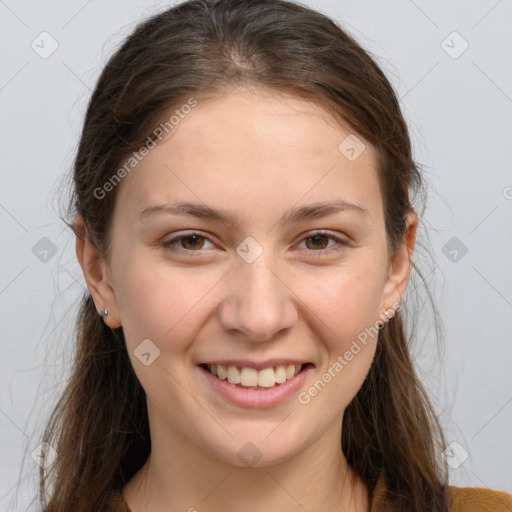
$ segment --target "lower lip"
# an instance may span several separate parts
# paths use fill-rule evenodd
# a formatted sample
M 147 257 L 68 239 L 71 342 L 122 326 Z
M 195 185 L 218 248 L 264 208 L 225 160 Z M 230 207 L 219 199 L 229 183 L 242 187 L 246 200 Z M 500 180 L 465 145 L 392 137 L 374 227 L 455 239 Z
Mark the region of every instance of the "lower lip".
M 244 389 L 230 383 L 226 380 L 221 380 L 202 367 L 198 367 L 210 385 L 223 396 L 239 406 L 255 408 L 268 408 L 273 407 L 284 401 L 297 393 L 303 385 L 307 375 L 313 368 L 311 365 L 306 368 L 301 370 L 295 377 L 271 388 L 253 389 L 248 388 Z

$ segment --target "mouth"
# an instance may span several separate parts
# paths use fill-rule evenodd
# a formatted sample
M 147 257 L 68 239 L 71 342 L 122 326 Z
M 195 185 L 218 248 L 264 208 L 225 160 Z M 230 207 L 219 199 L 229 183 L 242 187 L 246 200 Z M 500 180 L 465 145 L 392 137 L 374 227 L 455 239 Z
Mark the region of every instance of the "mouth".
M 215 377 L 220 380 L 224 380 L 238 388 L 259 390 L 276 388 L 293 379 L 300 373 L 304 373 L 314 366 L 312 363 L 299 363 L 297 364 L 286 364 L 264 367 L 257 369 L 253 367 L 231 364 L 202 364 L 198 365 Z

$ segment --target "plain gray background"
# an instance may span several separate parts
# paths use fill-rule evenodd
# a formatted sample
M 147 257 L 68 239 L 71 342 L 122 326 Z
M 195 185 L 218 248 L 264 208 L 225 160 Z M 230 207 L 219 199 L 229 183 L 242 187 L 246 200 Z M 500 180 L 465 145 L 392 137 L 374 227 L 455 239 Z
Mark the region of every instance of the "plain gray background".
M 450 455 L 452 485 L 489 487 L 512 492 L 512 378 L 510 369 L 512 361 L 512 169 L 512 2 L 508 0 L 437 1 L 415 0 L 378 1 L 312 0 L 305 3 L 335 18 L 376 58 L 395 87 L 411 131 L 415 159 L 421 164 L 429 189 L 429 201 L 419 234 L 436 261 L 418 256 L 444 324 L 443 350 L 437 351 L 432 317 L 425 306 L 417 312 L 418 340 L 412 348 L 420 363 L 420 374 L 430 390 L 453 450 Z M 89 95 L 105 61 L 138 21 L 168 6 L 169 2 L 78 0 L 54 1 L 28 1 L 0 0 L 0 59 L 1 165 L 0 216 L 2 239 L 0 283 L 0 311 L 2 327 L 0 370 L 0 433 L 2 456 L 0 460 L 0 510 L 37 510 L 29 506 L 38 467 L 30 455 L 39 443 L 38 436 L 45 417 L 57 397 L 68 372 L 76 303 L 84 290 L 84 281 L 74 255 L 74 239 L 58 216 L 59 197 L 66 192 L 60 185 L 71 165 Z

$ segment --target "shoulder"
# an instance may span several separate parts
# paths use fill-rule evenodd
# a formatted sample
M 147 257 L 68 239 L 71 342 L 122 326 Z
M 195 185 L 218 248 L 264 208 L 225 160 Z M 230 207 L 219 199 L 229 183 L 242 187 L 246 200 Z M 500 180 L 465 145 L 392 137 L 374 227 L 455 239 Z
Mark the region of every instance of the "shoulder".
M 493 490 L 487 488 L 469 487 L 461 487 L 449 486 L 450 512 L 512 512 L 512 495 L 505 492 Z
M 512 495 L 505 492 L 493 490 L 487 488 L 469 487 L 462 487 L 448 486 L 448 506 L 449 512 L 512 512 Z M 392 501 L 385 483 L 385 479 L 383 474 L 381 474 L 371 494 L 371 512 L 392 512 Z

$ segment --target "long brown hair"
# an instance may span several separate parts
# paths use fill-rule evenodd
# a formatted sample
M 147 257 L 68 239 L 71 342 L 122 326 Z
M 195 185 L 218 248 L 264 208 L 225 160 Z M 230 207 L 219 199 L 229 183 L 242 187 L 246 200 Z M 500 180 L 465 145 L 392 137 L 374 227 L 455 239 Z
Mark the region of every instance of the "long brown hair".
M 128 158 L 153 136 L 151 130 L 161 114 L 193 97 L 198 99 L 222 93 L 235 84 L 257 86 L 298 95 L 329 110 L 335 118 L 368 140 L 376 150 L 378 175 L 383 199 L 386 229 L 391 257 L 405 244 L 405 215 L 413 209 L 409 194 L 422 188 L 422 177 L 412 157 L 408 131 L 395 92 L 378 65 L 360 45 L 331 19 L 302 5 L 282 0 L 189 0 L 142 22 L 110 59 L 99 78 L 88 107 L 74 166 L 74 188 L 69 214 L 84 218 L 85 232 L 75 234 L 88 237 L 104 257 L 108 259 L 110 226 L 118 187 L 112 187 L 98 199 L 98 192 Z M 51 417 L 43 438 L 60 455 L 50 470 L 41 470 L 40 497 L 46 512 L 87 512 L 104 509 L 110 490 L 120 488 L 141 468 L 151 451 L 145 394 L 130 364 L 122 329 L 111 329 L 103 322 L 89 293 L 83 296 L 78 318 L 76 357 L 69 382 Z M 380 330 L 375 359 L 363 385 L 344 413 L 341 447 L 352 469 L 372 488 L 382 473 L 395 511 L 447 512 L 447 471 L 439 456 L 445 445 L 443 434 L 427 394 L 416 376 L 403 323 L 401 310 Z

